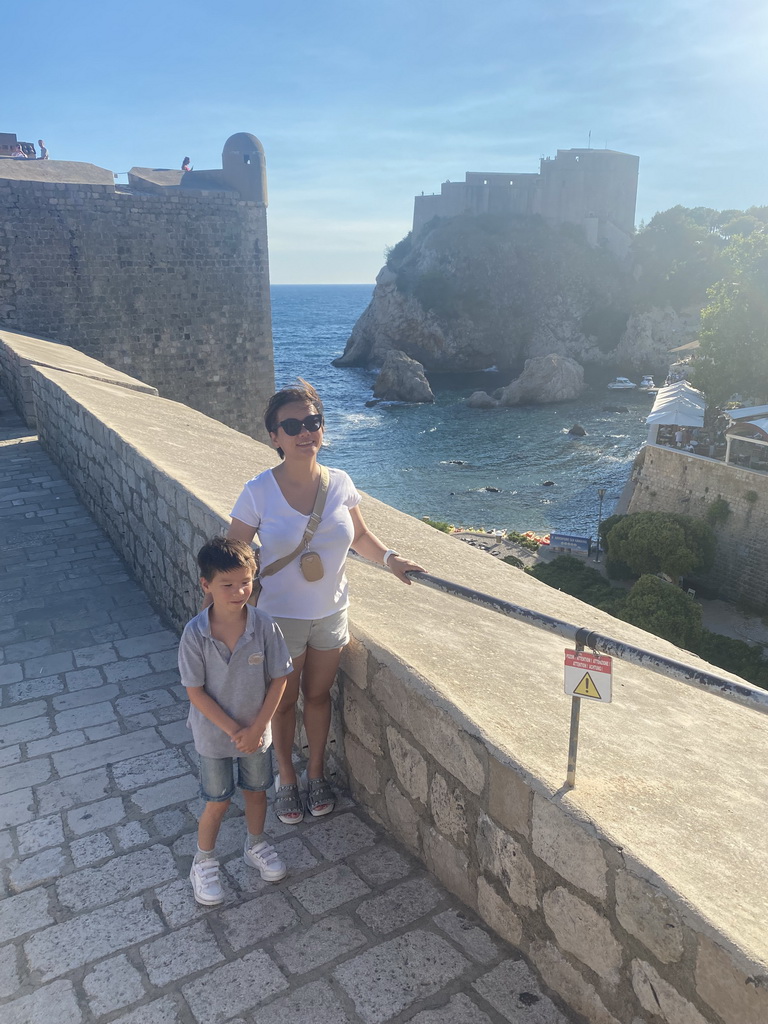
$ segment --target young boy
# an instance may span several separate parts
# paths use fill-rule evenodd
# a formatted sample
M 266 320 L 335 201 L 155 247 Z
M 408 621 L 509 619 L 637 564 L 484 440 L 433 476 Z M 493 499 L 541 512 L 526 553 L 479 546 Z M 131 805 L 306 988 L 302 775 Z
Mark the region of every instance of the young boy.
M 243 792 L 248 833 L 243 858 L 268 881 L 278 881 L 287 874 L 285 866 L 264 835 L 267 790 L 273 783 L 271 760 L 271 722 L 293 666 L 280 630 L 269 616 L 248 603 L 257 569 L 255 554 L 245 542 L 217 537 L 202 546 L 197 559 L 204 593 L 213 603 L 190 621 L 183 631 L 179 649 L 180 680 L 187 689 L 191 705 L 187 724 L 192 730 L 200 762 L 201 794 L 207 803 L 199 820 L 198 849 L 189 875 L 197 902 L 210 907 L 222 903 L 223 895 L 219 880 L 219 865 L 214 856 L 216 836 L 235 789 L 234 765 L 237 761 L 238 785 Z

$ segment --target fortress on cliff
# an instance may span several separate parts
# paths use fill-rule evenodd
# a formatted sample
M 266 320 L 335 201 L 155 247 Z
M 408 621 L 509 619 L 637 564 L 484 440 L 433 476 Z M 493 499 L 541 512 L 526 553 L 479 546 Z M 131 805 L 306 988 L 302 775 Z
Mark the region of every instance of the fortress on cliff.
M 619 257 L 626 255 L 634 231 L 639 157 L 611 150 L 571 149 L 557 151 L 555 158 L 541 158 L 539 173 L 466 172 L 464 182 L 443 182 L 439 194 L 415 196 L 413 230 L 415 235 L 432 217 L 450 217 L 462 214 L 498 214 L 539 215 L 552 224 L 572 223 L 582 227 L 590 245 L 606 244 Z
M 58 340 L 157 388 L 163 397 L 182 402 L 241 431 L 261 436 L 260 412 L 274 388 L 266 213 L 267 197 L 264 151 L 258 139 L 247 133 L 237 133 L 224 144 L 221 168 L 186 172 L 133 167 L 126 185 L 115 183 L 113 172 L 85 162 L 0 159 L 0 322 L 6 330 Z

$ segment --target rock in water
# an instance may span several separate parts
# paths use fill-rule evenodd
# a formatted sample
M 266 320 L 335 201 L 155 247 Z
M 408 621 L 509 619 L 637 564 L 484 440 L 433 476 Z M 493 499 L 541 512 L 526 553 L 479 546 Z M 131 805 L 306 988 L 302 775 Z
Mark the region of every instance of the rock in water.
M 421 403 L 434 402 L 434 396 L 425 375 L 422 364 L 410 358 L 401 350 L 391 350 L 386 355 L 380 372 L 373 387 L 374 396 L 381 400 Z
M 472 408 L 485 409 L 496 408 L 500 402 L 483 391 L 476 391 L 466 400 L 466 404 Z
M 502 405 L 509 406 L 526 403 L 536 404 L 565 401 L 577 398 L 584 389 L 584 372 L 582 366 L 573 359 L 553 353 L 547 356 L 539 357 L 526 360 L 523 373 L 503 390 Z
M 588 435 L 585 429 L 581 424 L 576 423 L 571 426 L 568 432 L 570 435 L 582 437 Z

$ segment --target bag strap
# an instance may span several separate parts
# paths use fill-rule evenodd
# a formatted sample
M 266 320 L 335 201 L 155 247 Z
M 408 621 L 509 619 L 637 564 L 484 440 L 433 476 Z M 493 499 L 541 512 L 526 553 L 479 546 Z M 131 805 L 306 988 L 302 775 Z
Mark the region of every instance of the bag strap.
M 308 524 L 299 544 L 293 552 L 274 561 L 260 571 L 258 579 L 275 574 L 286 566 L 300 554 L 309 544 L 320 523 L 323 510 L 325 506 L 329 483 L 330 475 L 326 466 L 320 466 L 320 481 L 312 513 L 310 515 Z

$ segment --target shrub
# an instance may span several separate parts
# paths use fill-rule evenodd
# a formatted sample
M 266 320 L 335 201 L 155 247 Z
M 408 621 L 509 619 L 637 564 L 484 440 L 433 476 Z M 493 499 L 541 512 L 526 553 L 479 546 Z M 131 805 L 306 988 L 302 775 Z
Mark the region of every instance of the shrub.
M 752 504 L 756 503 L 758 499 L 758 495 L 756 491 L 750 490 L 745 493 L 744 497 L 746 501 Z
M 620 618 L 688 650 L 696 650 L 701 636 L 701 610 L 698 604 L 682 590 L 652 575 L 645 574 L 634 584 L 620 611 Z
M 606 545 L 609 558 L 613 561 L 623 562 L 637 575 L 663 573 L 673 578 L 696 573 L 710 567 L 714 559 L 714 536 L 709 525 L 701 520 L 681 514 L 662 512 L 640 512 L 625 516 L 606 534 Z
M 549 562 L 537 565 L 528 570 L 530 575 L 553 587 L 588 603 L 602 607 L 602 602 L 614 598 L 614 590 L 599 571 L 587 565 L 579 559 L 569 555 L 561 555 Z
M 729 502 L 719 495 L 707 508 L 705 515 L 707 521 L 712 527 L 725 523 L 730 515 L 731 511 Z
M 503 562 L 512 566 L 519 569 L 524 569 L 524 564 L 521 559 L 513 555 L 508 555 L 502 558 Z
M 534 552 L 538 552 L 540 546 L 538 542 L 525 535 L 515 531 L 510 531 L 507 535 L 507 539 L 517 544 L 526 549 Z
M 440 532 L 448 533 L 452 533 L 454 528 L 453 525 L 446 522 L 438 521 L 433 520 L 426 516 L 422 518 L 422 522 L 424 522 Z
M 389 246 L 385 248 L 385 255 L 386 265 L 391 268 L 396 267 L 411 252 L 413 240 L 412 236 L 412 232 L 409 231 L 407 235 L 393 246 Z
M 713 633 L 704 628 L 696 651 L 702 658 L 714 665 L 740 676 L 750 682 L 768 690 L 768 663 L 763 656 L 761 648 L 733 638 Z

